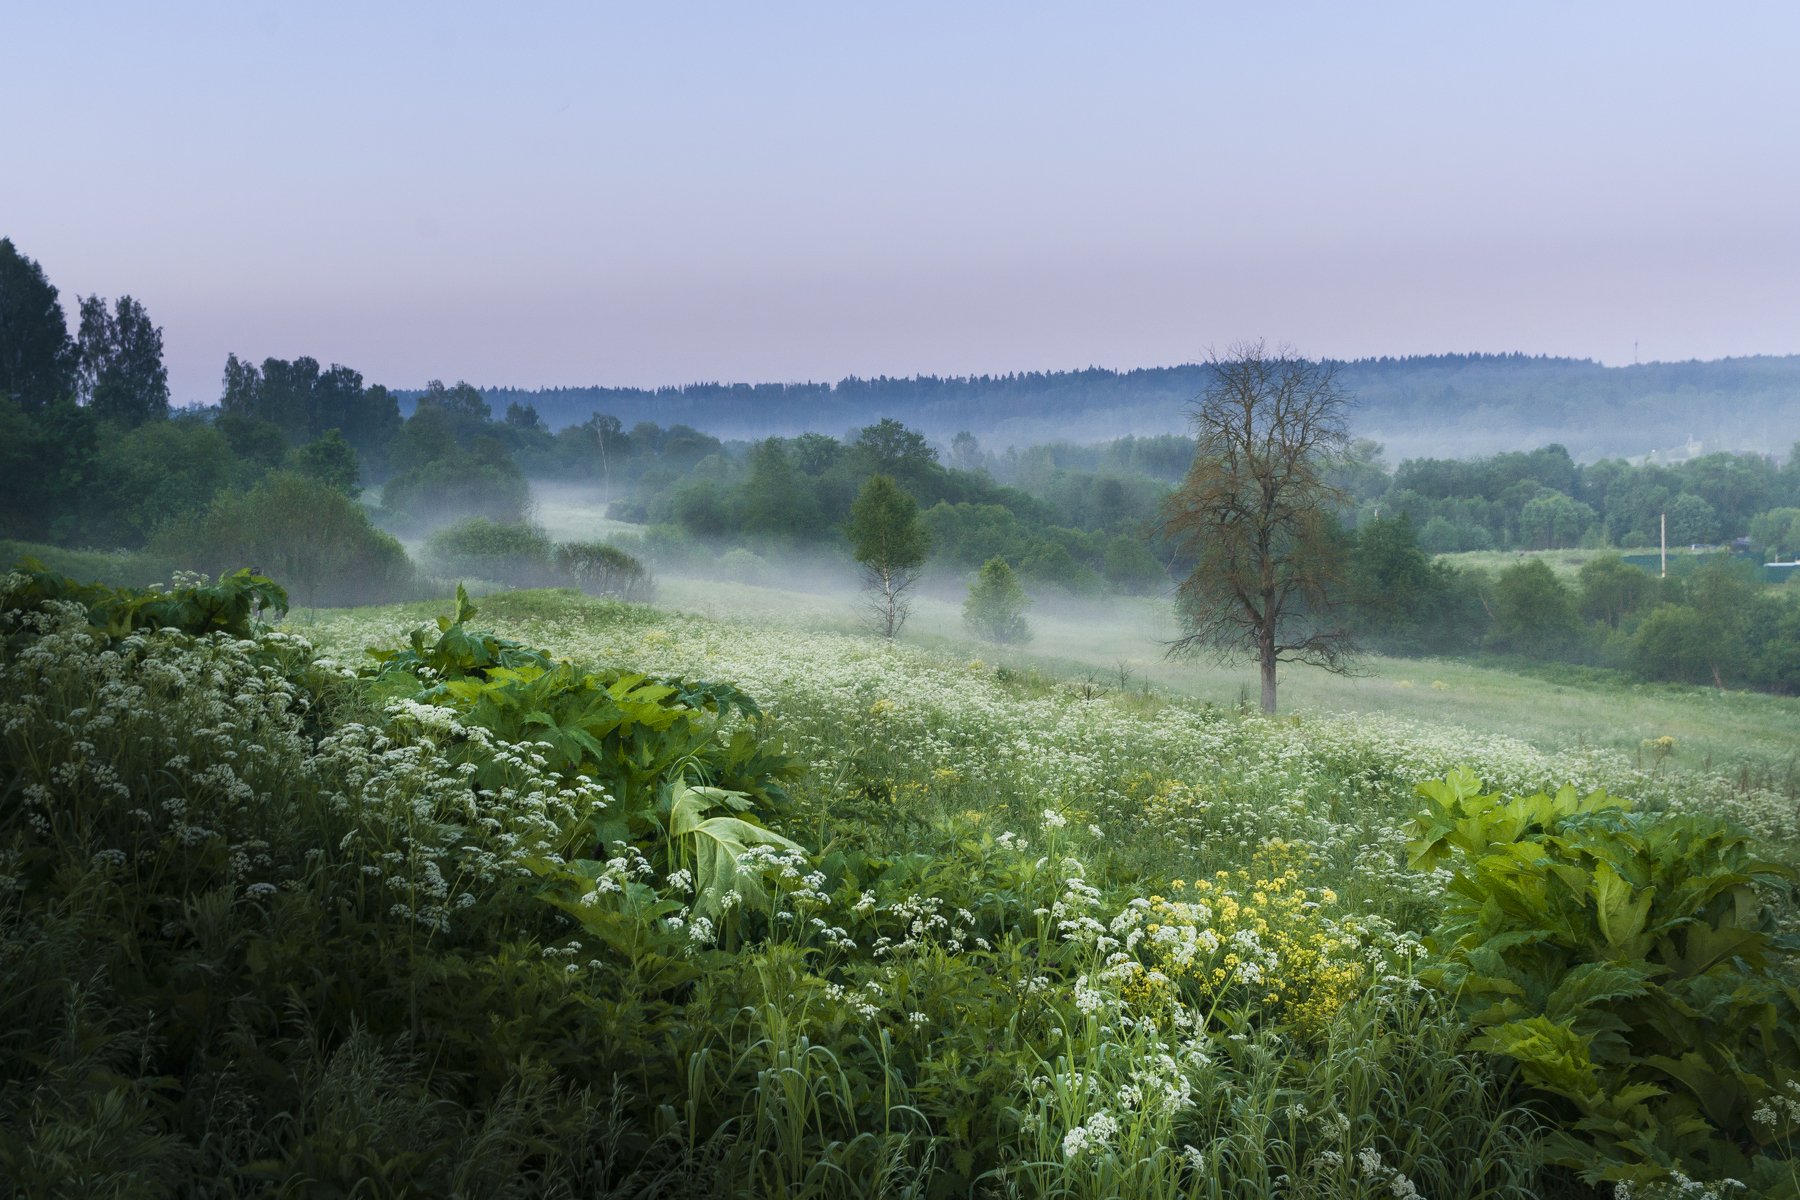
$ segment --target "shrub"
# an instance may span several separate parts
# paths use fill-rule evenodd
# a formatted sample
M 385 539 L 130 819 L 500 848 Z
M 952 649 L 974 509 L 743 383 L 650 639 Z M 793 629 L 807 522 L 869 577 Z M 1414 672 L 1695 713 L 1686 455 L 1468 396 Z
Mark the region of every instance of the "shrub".
M 284 579 L 298 603 L 314 606 L 362 605 L 410 597 L 416 585 L 412 564 L 397 539 L 373 526 L 363 506 L 328 485 L 292 473 L 276 471 L 249 491 L 220 495 L 204 513 L 165 524 L 152 540 L 152 549 L 184 568 L 216 574 L 247 566 L 258 573 Z
M 526 523 L 502 523 L 483 517 L 470 517 L 437 531 L 426 541 L 425 563 L 434 574 L 447 579 L 474 578 L 523 587 L 543 586 L 553 582 L 552 543 L 540 527 Z
M 1573 787 L 1517 798 L 1487 791 L 1465 770 L 1417 787 L 1429 805 L 1415 820 L 1409 855 L 1414 867 L 1450 867 L 1445 916 L 1431 946 L 1447 960 L 1432 977 L 1458 999 L 1480 1034 L 1473 1045 L 1515 1061 L 1523 1079 L 1561 1119 L 1544 1144 L 1548 1161 L 1578 1170 L 1587 1182 L 1659 1183 L 1687 1175 L 1747 1179 L 1775 1168 L 1752 1158 L 1795 1132 L 1791 1118 L 1764 1120 L 1800 1069 L 1789 943 L 1759 891 L 1792 888 L 1793 872 L 1759 858 L 1750 835 L 1708 815 L 1635 814 L 1627 803 L 1602 791 L 1580 796 Z
M 963 621 L 966 628 L 983 639 L 997 643 L 1020 643 L 1028 641 L 1031 635 L 1025 612 L 1030 602 L 1013 571 L 1003 559 L 993 558 L 986 562 L 972 584 L 963 607 Z
M 1699 684 L 1716 679 L 1721 638 L 1715 625 L 1694 608 L 1683 605 L 1665 605 L 1652 611 L 1637 629 L 1631 640 L 1631 668 L 1643 678 Z
M 620 1144 L 618 1073 L 628 1055 L 560 960 L 539 951 L 567 928 L 549 906 L 531 900 L 525 858 L 550 852 L 562 826 L 595 809 L 600 790 L 587 780 L 561 780 L 434 709 L 398 705 L 381 714 L 342 694 L 353 686 L 294 636 L 270 631 L 254 619 L 258 599 L 279 608 L 279 588 L 248 576 L 162 593 L 122 593 L 17 571 L 0 588 L 0 1063 L 0 1192 L 10 1196 L 599 1194 L 644 1155 L 647 1137 Z M 490 769 L 478 794 L 456 758 L 485 745 Z
M 744 583 L 760 585 L 768 583 L 770 576 L 769 564 L 763 557 L 744 547 L 734 547 L 720 556 L 718 566 L 719 571 L 728 578 Z
M 1522 653 L 1551 654 L 1571 646 L 1582 632 L 1575 610 L 1575 596 L 1542 559 L 1532 558 L 1504 569 L 1495 582 L 1494 617 L 1488 640 L 1494 648 Z
M 632 602 L 644 602 L 651 599 L 654 589 L 651 574 L 636 558 L 616 546 L 599 542 L 558 543 L 553 552 L 553 563 L 557 573 L 588 594 L 609 596 Z

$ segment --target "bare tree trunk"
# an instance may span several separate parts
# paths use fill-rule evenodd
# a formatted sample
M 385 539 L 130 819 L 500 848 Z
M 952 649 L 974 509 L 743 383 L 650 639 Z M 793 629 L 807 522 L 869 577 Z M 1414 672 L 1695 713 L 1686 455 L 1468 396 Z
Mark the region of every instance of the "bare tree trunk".
M 1277 680 L 1277 659 L 1272 631 L 1265 628 L 1260 639 L 1259 650 L 1259 659 L 1261 682 L 1261 709 L 1266 714 L 1274 714 L 1276 710 Z

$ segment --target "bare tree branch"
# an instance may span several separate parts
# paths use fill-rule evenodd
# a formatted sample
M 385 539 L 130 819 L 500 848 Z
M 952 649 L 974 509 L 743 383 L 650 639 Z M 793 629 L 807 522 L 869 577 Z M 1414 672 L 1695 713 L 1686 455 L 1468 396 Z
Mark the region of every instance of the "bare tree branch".
M 1342 579 L 1343 555 L 1333 515 L 1346 498 L 1325 476 L 1349 445 L 1344 415 L 1352 400 L 1336 385 L 1331 365 L 1308 362 L 1286 347 L 1271 352 L 1257 342 L 1234 345 L 1225 356 L 1211 355 L 1212 381 L 1191 412 L 1197 451 L 1185 481 L 1165 502 L 1160 528 L 1194 566 L 1177 588 L 1177 607 L 1185 633 L 1168 646 L 1171 657 L 1207 653 L 1224 661 L 1248 651 L 1260 662 L 1263 710 L 1275 711 L 1277 662 L 1298 660 L 1344 674 L 1353 671 L 1354 645 L 1330 620 Z

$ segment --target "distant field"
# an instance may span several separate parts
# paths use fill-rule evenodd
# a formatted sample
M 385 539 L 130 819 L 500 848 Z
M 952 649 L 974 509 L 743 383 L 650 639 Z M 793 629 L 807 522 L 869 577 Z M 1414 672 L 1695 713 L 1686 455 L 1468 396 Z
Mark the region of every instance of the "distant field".
M 1604 554 L 1617 553 L 1635 556 L 1657 552 L 1652 550 L 1565 549 L 1532 551 L 1480 551 L 1437 555 L 1438 560 L 1461 568 L 1477 568 L 1496 572 L 1528 559 L 1541 559 L 1560 576 L 1572 581 L 1584 564 Z M 1717 551 L 1695 551 L 1685 547 L 1670 547 L 1671 571 L 1679 570 L 1674 560 L 1685 557 L 1701 557 Z
M 1793 792 L 1800 789 L 1800 699 L 1743 692 L 1624 683 L 1554 684 L 1513 671 L 1455 661 L 1370 657 L 1361 677 L 1341 677 L 1303 666 L 1282 667 L 1281 710 L 1385 714 L 1515 736 L 1549 752 L 1588 744 L 1636 755 L 1645 740 L 1669 735 L 1677 744 L 1671 764 L 1679 768 L 1725 771 Z M 962 629 L 955 583 L 918 597 L 904 638 L 999 663 L 1092 681 L 1095 688 L 1154 688 L 1223 705 L 1253 702 L 1258 684 L 1251 664 L 1221 666 L 1208 662 L 1168 662 L 1162 647 L 1176 632 L 1166 599 L 1117 599 L 1103 604 L 1040 606 L 1030 614 L 1036 638 L 1025 648 L 998 648 L 971 641 Z M 659 606 L 717 618 L 840 632 L 860 629 L 853 574 L 846 568 L 841 579 L 808 579 L 806 590 L 670 575 L 659 576 Z M 167 578 L 167 566 L 141 554 L 80 551 L 0 540 L 0 554 L 8 566 L 25 554 L 39 557 L 52 568 L 78 578 L 141 586 Z M 597 511 L 566 503 L 549 507 L 545 517 L 555 538 L 593 537 L 616 531 Z M 1571 576 L 1595 551 L 1564 550 L 1533 553 Z M 1521 557 L 1510 552 L 1443 556 L 1457 564 L 1502 567 Z M 293 621 L 303 631 L 311 616 L 299 611 Z
M 604 515 L 608 502 L 602 489 L 589 485 L 571 485 L 537 481 L 532 484 L 532 493 L 535 506 L 533 518 L 554 541 L 585 541 L 642 534 L 644 526 L 614 520 Z
M 1555 684 L 1507 670 L 1442 659 L 1369 657 L 1361 677 L 1336 676 L 1312 667 L 1283 665 L 1279 700 L 1283 711 L 1378 713 L 1518 737 L 1547 752 L 1592 745 L 1637 755 L 1648 738 L 1674 737 L 1676 748 L 1670 765 L 1686 769 L 1722 771 L 1793 791 L 1800 786 L 1800 699 L 1745 692 L 1626 683 Z M 1127 690 L 1151 687 L 1224 705 L 1255 702 L 1258 681 L 1252 664 L 1221 666 L 1208 662 L 1169 662 L 1162 649 L 1176 631 L 1167 601 L 1146 598 L 1118 600 L 1095 606 L 1039 607 L 1030 614 L 1035 640 L 1024 649 L 998 648 L 970 640 L 961 628 L 960 600 L 921 594 L 903 635 L 908 640 L 950 648 L 984 660 L 1093 680 L 1095 687 L 1118 688 L 1123 667 Z M 846 632 L 858 629 L 857 598 L 851 591 L 833 595 L 679 577 L 661 577 L 657 605 L 711 617 Z

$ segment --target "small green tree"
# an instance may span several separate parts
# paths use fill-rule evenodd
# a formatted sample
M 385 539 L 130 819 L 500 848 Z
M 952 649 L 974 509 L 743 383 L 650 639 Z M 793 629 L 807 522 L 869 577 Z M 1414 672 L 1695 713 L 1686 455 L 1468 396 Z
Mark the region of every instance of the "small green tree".
M 1784 559 L 1800 552 L 1800 507 L 1778 507 L 1761 514 L 1750 520 L 1749 535 L 1751 542 L 1762 548 L 1770 560 Z
M 916 579 L 929 547 L 929 537 L 919 521 L 917 502 L 890 477 L 878 474 L 866 480 L 852 506 L 848 528 L 854 558 L 863 568 L 865 594 L 873 626 L 885 637 L 893 638 L 904 624 L 910 607 L 906 593 Z
M 1719 523 L 1714 507 L 1700 496 L 1684 492 L 1670 503 L 1667 510 L 1668 537 L 1671 544 L 1712 544 L 1719 536 Z
M 1031 632 L 1024 613 L 1031 602 L 1009 565 L 1002 558 L 988 559 L 972 583 L 963 607 L 963 621 L 966 628 L 977 636 L 995 643 L 1023 643 L 1030 640 Z
M 1443 584 L 1426 552 L 1421 548 L 1411 518 L 1404 513 L 1397 517 L 1374 518 L 1356 532 L 1348 574 L 1351 594 L 1368 633 L 1380 638 L 1414 632 L 1441 598 Z
M 358 483 L 360 467 L 357 453 L 339 429 L 333 428 L 315 440 L 297 448 L 289 454 L 289 463 L 293 470 L 354 498 L 360 494 L 361 489 Z
M 1716 632 L 1701 613 L 1686 605 L 1665 605 L 1651 612 L 1637 629 L 1631 641 L 1631 659 L 1633 670 L 1643 678 L 1698 684 L 1719 679 L 1718 640 Z
M 1580 598 L 1579 605 L 1580 614 L 1590 621 L 1603 622 L 1611 628 L 1617 628 L 1621 620 L 1644 606 L 1653 593 L 1655 581 L 1646 571 L 1625 562 L 1618 554 L 1603 554 L 1584 564 L 1579 573 Z
M 1533 558 L 1506 568 L 1495 583 L 1494 618 L 1488 641 L 1493 648 L 1518 653 L 1541 654 L 1559 652 L 1571 646 L 1581 634 L 1573 593 L 1541 559 Z

